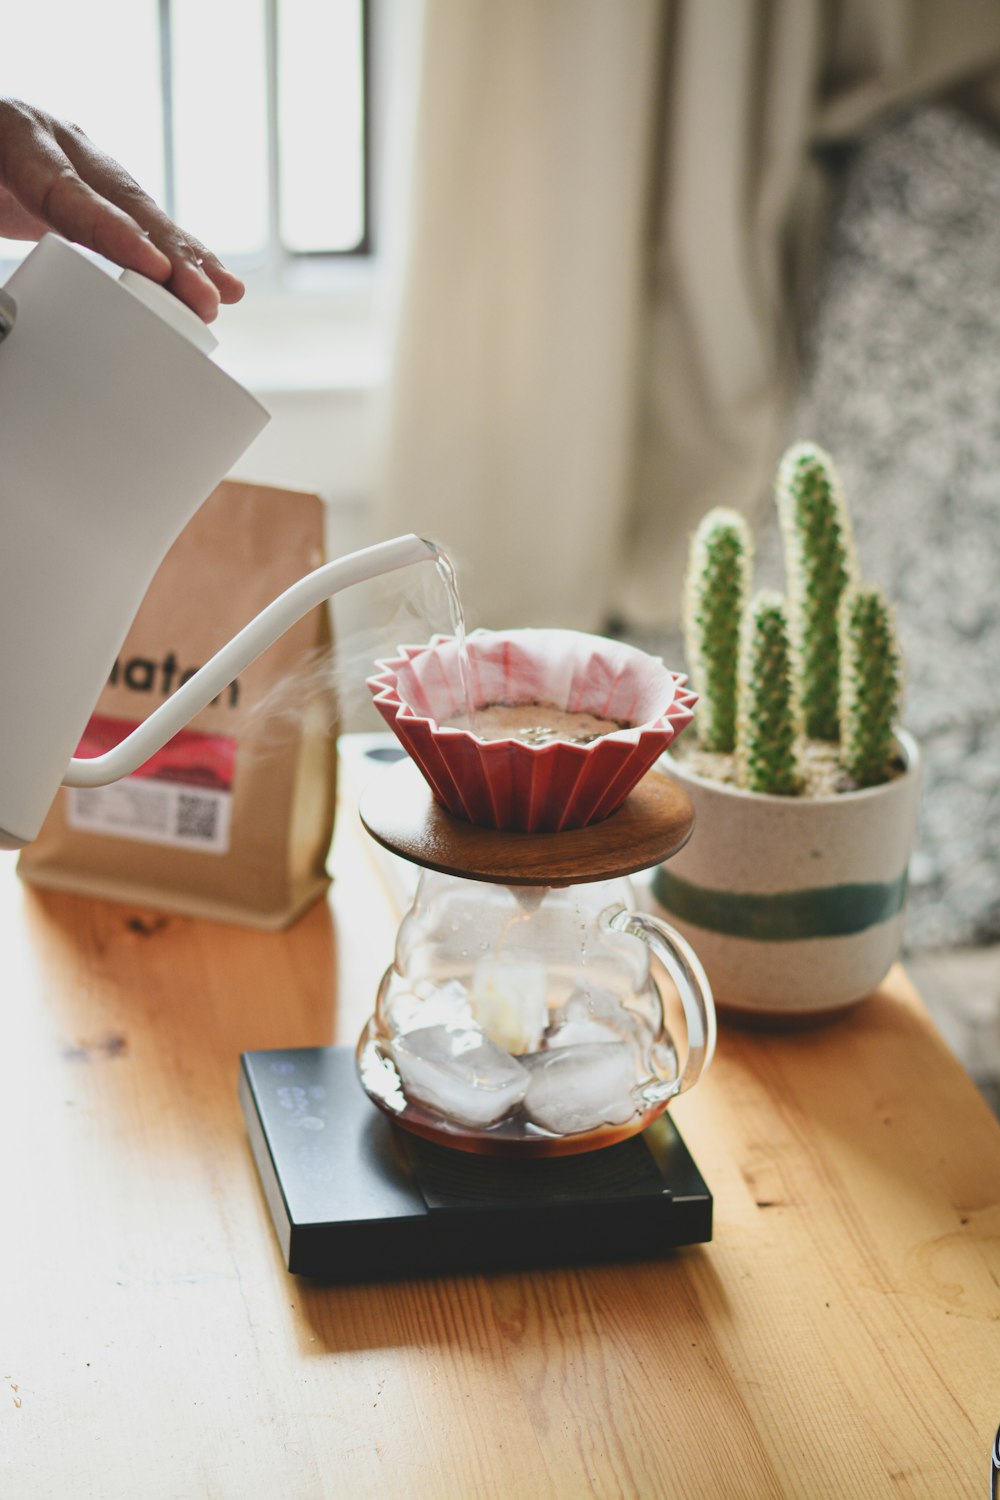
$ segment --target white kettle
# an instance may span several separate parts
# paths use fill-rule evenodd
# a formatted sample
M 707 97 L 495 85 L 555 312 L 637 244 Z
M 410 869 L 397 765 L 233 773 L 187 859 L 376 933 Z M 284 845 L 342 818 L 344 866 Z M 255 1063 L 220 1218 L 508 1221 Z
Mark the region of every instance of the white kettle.
M 50 234 L 27 256 L 0 293 L 0 849 L 18 849 L 37 835 L 59 785 L 102 785 L 136 769 L 298 618 L 341 588 L 415 561 L 435 560 L 436 548 L 414 536 L 401 537 L 319 568 L 291 587 L 114 750 L 91 761 L 71 758 L 156 568 L 184 525 L 270 419 L 263 407 L 210 359 L 215 337 L 194 313 L 157 284 L 127 270 L 116 280 L 67 243 Z

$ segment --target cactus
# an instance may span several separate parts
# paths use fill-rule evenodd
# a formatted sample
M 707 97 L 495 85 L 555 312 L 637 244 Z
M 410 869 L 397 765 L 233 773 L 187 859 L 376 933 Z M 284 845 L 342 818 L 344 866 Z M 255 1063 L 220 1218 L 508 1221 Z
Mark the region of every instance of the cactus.
M 693 538 L 684 591 L 684 629 L 692 685 L 698 693 L 697 724 L 699 742 L 706 750 L 728 752 L 734 750 L 736 726 L 736 673 L 741 618 L 747 598 L 752 562 L 752 539 L 745 519 L 734 511 L 716 507 L 704 517 Z
M 782 596 L 765 590 L 753 599 L 746 611 L 741 634 L 739 668 L 737 746 L 737 768 L 739 784 L 752 791 L 783 795 L 796 795 L 802 786 L 796 759 L 797 722 L 787 608 Z
M 776 499 L 784 542 L 793 635 L 797 654 L 797 688 L 806 735 L 817 739 L 838 740 L 839 730 L 839 605 L 844 591 L 855 572 L 853 540 L 835 469 L 827 453 L 809 442 L 791 446 L 780 463 L 776 487 Z
M 768 591 L 745 603 L 750 584 L 752 541 L 745 521 L 734 511 L 717 507 L 705 516 L 693 539 L 685 589 L 685 641 L 694 688 L 699 692 L 698 735 L 701 750 L 723 753 L 722 779 L 735 773 L 739 785 L 754 791 L 793 796 L 821 784 L 836 760 L 854 785 L 872 786 L 892 777 L 902 669 L 891 613 L 879 589 L 856 584 L 853 540 L 834 467 L 828 455 L 812 443 L 799 443 L 788 449 L 780 464 L 775 491 L 785 550 L 789 600 Z M 797 757 L 802 737 L 840 743 L 825 755 L 804 744 L 801 766 Z
M 891 611 L 880 588 L 865 585 L 848 588 L 842 601 L 840 613 L 841 680 L 840 721 L 841 737 L 840 760 L 843 769 L 861 786 L 877 785 L 889 778 L 895 747 L 894 729 L 899 715 L 903 671 Z

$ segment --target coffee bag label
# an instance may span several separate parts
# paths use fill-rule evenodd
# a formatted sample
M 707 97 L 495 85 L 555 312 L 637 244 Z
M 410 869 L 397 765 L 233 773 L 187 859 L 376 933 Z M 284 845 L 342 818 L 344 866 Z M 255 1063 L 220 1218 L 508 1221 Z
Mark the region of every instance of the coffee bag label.
M 187 729 L 178 734 L 130 777 L 105 787 L 72 789 L 67 796 L 67 821 L 73 829 L 211 854 L 228 852 L 237 740 L 233 737 Z M 104 753 L 134 729 L 137 725 L 104 715 L 94 715 L 75 754 L 84 759 Z
M 105 788 L 61 788 L 39 836 L 20 853 L 18 873 L 32 884 L 213 920 L 237 922 L 268 930 L 284 929 L 328 890 L 326 860 L 335 818 L 337 712 L 327 669 L 331 644 L 331 612 L 321 604 L 283 633 L 135 775 Z M 174 542 L 153 578 L 118 654 L 77 754 L 84 758 L 106 751 L 147 718 L 260 611 L 323 560 L 325 509 L 318 495 L 227 479 L 211 494 Z

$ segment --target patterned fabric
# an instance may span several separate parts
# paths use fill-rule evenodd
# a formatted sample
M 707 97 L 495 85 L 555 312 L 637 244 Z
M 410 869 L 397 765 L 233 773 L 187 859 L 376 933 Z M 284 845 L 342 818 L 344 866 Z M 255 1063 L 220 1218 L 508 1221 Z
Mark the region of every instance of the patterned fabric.
M 934 106 L 905 116 L 868 138 L 847 166 L 810 337 L 810 356 L 788 436 L 813 438 L 831 452 L 839 468 L 855 530 L 862 575 L 882 586 L 895 605 L 907 670 L 905 722 L 922 746 L 924 777 L 919 845 L 912 871 L 907 938 L 909 951 L 1000 940 L 1000 141 L 956 111 Z M 771 512 L 758 530 L 757 585 L 783 579 L 776 517 Z

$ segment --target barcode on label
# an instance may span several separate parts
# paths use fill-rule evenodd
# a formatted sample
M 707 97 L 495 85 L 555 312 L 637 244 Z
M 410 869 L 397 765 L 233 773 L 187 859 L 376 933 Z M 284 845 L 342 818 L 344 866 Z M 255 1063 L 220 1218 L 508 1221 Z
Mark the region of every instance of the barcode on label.
M 177 833 L 179 838 L 191 838 L 203 841 L 215 842 L 217 838 L 218 812 L 218 799 L 201 795 L 181 793 L 177 799 Z
M 180 786 L 150 778 L 131 777 L 106 787 L 69 790 L 67 797 L 67 819 L 71 827 L 88 832 L 210 853 L 222 854 L 228 851 L 232 796 L 230 792 Z

